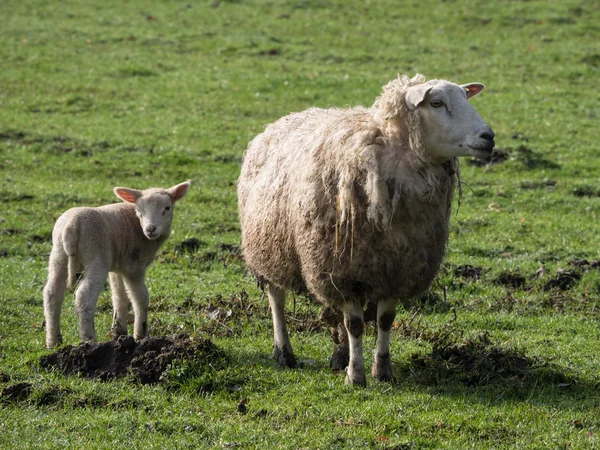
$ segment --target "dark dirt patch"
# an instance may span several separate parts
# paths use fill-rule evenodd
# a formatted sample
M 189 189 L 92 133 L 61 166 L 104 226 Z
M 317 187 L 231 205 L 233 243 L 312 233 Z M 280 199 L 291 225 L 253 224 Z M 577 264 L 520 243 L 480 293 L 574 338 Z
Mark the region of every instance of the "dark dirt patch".
M 595 67 L 599 67 L 600 65 L 600 54 L 592 54 L 582 58 L 581 62 L 588 65 Z
M 410 369 L 418 375 L 418 380 L 426 384 L 439 384 L 445 381 L 458 379 L 462 383 L 468 386 L 478 386 L 506 380 L 524 380 L 537 362 L 524 355 L 521 351 L 502 347 L 491 342 L 487 334 L 483 333 L 466 339 L 459 343 L 453 342 L 449 343 L 444 338 L 434 343 L 432 352 L 426 355 L 413 354 Z
M 590 198 L 595 197 L 600 197 L 600 188 L 595 186 L 585 185 L 581 185 L 574 188 L 572 192 L 574 196 L 581 197 L 586 197 Z
M 561 167 L 555 162 L 545 158 L 524 144 L 522 144 L 515 148 L 507 147 L 494 149 L 491 155 L 485 159 L 480 159 L 472 158 L 468 163 L 480 167 L 484 167 L 508 161 L 514 161 L 523 165 L 528 169 L 544 168 L 549 169 L 556 169 Z M 517 134 L 513 138 L 518 140 L 527 141 Z
M 520 183 L 520 188 L 530 190 L 545 189 L 549 192 L 554 191 L 558 183 L 554 180 L 545 180 L 541 181 L 524 181 Z
M 51 387 L 45 391 L 37 398 L 36 403 L 39 406 L 48 406 L 57 404 L 62 402 L 67 397 L 73 394 L 73 390 L 66 388 L 55 387 Z
M 2 372 L 0 372 L 0 383 L 8 383 L 10 381 L 10 377 L 9 375 Z
M 581 274 L 577 272 L 573 271 L 569 271 L 562 269 L 558 269 L 555 276 L 546 283 L 544 287 L 547 290 L 558 289 L 563 291 L 569 289 L 577 283 L 581 278 Z
M 454 268 L 454 275 L 462 278 L 475 280 L 480 278 L 483 272 L 483 268 L 469 265 L 459 265 Z
M 138 343 L 130 336 L 123 336 L 116 340 L 99 343 L 88 342 L 75 346 L 68 346 L 52 354 L 40 358 L 40 367 L 47 369 L 55 369 L 69 375 L 78 374 L 84 377 L 102 380 L 108 380 L 125 376 L 131 374 L 134 380 L 142 384 L 157 383 L 173 361 L 181 359 L 208 359 L 220 357 L 220 350 L 208 339 L 197 339 L 184 335 L 171 338 L 162 336 L 146 338 Z
M 589 261 L 585 259 L 573 258 L 568 263 L 570 266 L 578 268 L 585 271 L 593 269 L 600 269 L 600 260 L 595 260 Z
M 3 388 L 0 392 L 0 403 L 9 402 L 16 402 L 26 400 L 30 395 L 32 391 L 32 384 L 24 382 L 20 382 Z
M 183 241 L 176 246 L 176 250 L 180 252 L 187 253 L 193 253 L 197 251 L 200 247 L 206 245 L 206 243 L 196 238 L 190 238 Z
M 526 282 L 526 278 L 518 272 L 513 272 L 505 271 L 507 272 L 502 272 L 499 276 L 495 278 L 494 282 L 500 285 L 507 286 L 515 288 L 523 287 Z

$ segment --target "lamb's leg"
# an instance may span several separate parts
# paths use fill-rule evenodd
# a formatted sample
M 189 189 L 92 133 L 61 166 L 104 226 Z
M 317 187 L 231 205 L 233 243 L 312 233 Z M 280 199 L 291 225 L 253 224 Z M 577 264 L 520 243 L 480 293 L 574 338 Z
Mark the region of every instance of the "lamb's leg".
M 344 324 L 347 330 L 350 350 L 349 359 L 349 364 L 346 379 L 346 384 L 354 384 L 366 386 L 366 379 L 364 361 L 362 351 L 362 337 L 364 330 L 364 315 L 362 307 L 358 303 L 350 302 L 344 305 L 343 314 L 344 312 Z
M 390 300 L 378 303 L 377 312 L 377 335 L 376 348 L 373 355 L 372 376 L 381 381 L 391 381 L 393 378 L 393 373 L 389 349 L 390 343 L 390 335 L 396 312 L 396 300 Z
M 276 287 L 268 285 L 268 293 L 269 301 L 272 314 L 274 330 L 274 357 L 280 367 L 294 368 L 296 365 L 296 361 L 288 335 L 285 318 L 285 291 Z
M 130 301 L 121 275 L 111 272 L 109 275 L 112 295 L 113 311 L 113 323 L 111 333 L 113 338 L 118 338 L 119 336 L 128 334 L 128 316 Z
M 76 292 L 75 299 L 75 308 L 78 315 L 79 323 L 79 333 L 81 341 L 96 341 L 96 333 L 94 325 L 94 318 L 99 294 L 103 288 L 108 274 L 108 268 L 100 264 L 93 264 L 84 268 L 84 275 Z
M 50 255 L 48 280 L 44 288 L 44 309 L 46 333 L 46 347 L 51 348 L 58 344 L 62 343 L 62 337 L 60 333 L 60 315 L 66 289 L 66 284 L 68 273 L 67 269 L 68 259 L 67 255 L 60 251 L 59 247 L 55 247 Z
M 132 277 L 128 276 L 123 278 L 125 285 L 130 296 L 134 314 L 134 321 L 133 336 L 136 341 L 141 340 L 148 336 L 148 328 L 147 319 L 148 313 L 149 295 L 145 284 L 144 275 Z

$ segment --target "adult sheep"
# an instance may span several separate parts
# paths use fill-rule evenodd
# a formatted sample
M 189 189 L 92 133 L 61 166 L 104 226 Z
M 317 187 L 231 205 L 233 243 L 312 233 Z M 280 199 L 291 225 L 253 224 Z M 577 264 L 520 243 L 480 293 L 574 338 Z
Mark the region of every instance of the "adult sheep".
M 346 383 L 366 385 L 362 345 L 365 306 L 376 303 L 377 338 L 371 373 L 378 380 L 390 380 L 393 376 L 389 350 L 390 331 L 395 317 L 397 300 L 405 300 L 422 294 L 436 275 L 445 252 L 452 199 L 457 182 L 460 156 L 487 157 L 494 147 L 494 134 L 467 100 L 483 90 L 481 83 L 459 85 L 443 80 L 428 81 L 420 74 L 411 79 L 403 75 L 388 83 L 371 108 L 325 109 L 312 108 L 285 116 L 269 126 L 248 145 L 238 183 L 238 198 L 244 256 L 248 268 L 267 289 L 273 319 L 275 357 L 280 366 L 295 367 L 296 361 L 287 332 L 284 313 L 286 290 L 307 291 L 323 304 L 341 309 L 348 334 L 350 352 Z

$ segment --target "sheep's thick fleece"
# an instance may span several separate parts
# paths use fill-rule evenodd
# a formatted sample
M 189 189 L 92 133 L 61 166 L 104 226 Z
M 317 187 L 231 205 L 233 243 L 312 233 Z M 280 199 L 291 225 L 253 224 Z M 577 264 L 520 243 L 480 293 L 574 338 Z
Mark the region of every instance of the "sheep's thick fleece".
M 382 94 L 370 108 L 326 109 L 313 108 L 286 116 L 270 125 L 249 144 L 237 186 L 244 258 L 251 272 L 270 289 L 271 306 L 285 289 L 309 292 L 321 302 L 343 310 L 347 329 L 354 336 L 362 333 L 362 310 L 367 303 L 383 303 L 378 310 L 378 324 L 391 327 L 396 301 L 417 296 L 426 290 L 437 273 L 445 251 L 451 205 L 459 171 L 458 156 L 485 156 L 493 146 L 493 133 L 466 100 L 484 87 L 478 83 L 461 86 L 439 80 L 427 81 L 419 75 L 413 78 L 401 77 L 385 86 Z M 276 353 L 292 353 L 287 334 L 275 331 Z M 364 384 L 359 362 L 354 371 L 351 353 L 349 381 Z M 376 362 L 373 373 L 383 373 L 379 378 L 391 378 L 391 367 L 382 369 Z M 294 356 L 279 360 L 282 365 L 294 365 Z M 384 344 L 378 350 L 387 352 Z

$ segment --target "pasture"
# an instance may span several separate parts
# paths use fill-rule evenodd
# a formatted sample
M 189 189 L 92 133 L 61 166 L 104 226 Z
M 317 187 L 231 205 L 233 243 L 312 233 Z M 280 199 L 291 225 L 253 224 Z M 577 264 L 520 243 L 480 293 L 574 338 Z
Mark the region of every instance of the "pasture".
M 370 1 L 312 0 L 271 1 L 241 0 L 195 2 L 10 0 L 0 3 L 0 443 L 1 448 L 377 448 L 385 449 L 530 448 L 586 449 L 600 447 L 600 167 L 598 142 L 600 55 L 600 3 L 591 0 L 482 2 L 475 0 Z M 313 106 L 369 105 L 397 73 L 487 84 L 484 91 L 471 102 L 496 133 L 496 152 L 489 163 L 462 159 L 463 196 L 455 201 L 446 260 L 428 295 L 399 307 L 390 347 L 396 380 L 387 384 L 369 378 L 366 389 L 344 386 L 344 374 L 331 372 L 328 361 L 332 343 L 328 328 L 318 320 L 320 307 L 302 295 L 291 296 L 288 303 L 290 336 L 301 367 L 280 371 L 272 359 L 272 326 L 267 302 L 242 262 L 235 190 L 242 156 L 249 141 L 278 117 Z M 150 336 L 188 337 L 199 346 L 201 356 L 178 355 L 155 383 L 143 384 L 134 373 L 105 382 L 42 367 L 39 360 L 53 353 L 45 349 L 42 299 L 54 220 L 69 207 L 114 203 L 113 185 L 140 188 L 173 185 L 191 178 L 191 190 L 176 208 L 172 234 L 148 272 Z M 107 341 L 112 317 L 110 291 L 101 292 L 95 323 L 100 341 Z M 72 294 L 65 299 L 61 323 L 65 345 L 79 344 Z M 374 347 L 375 333 L 371 324 L 365 332 L 365 357 Z

